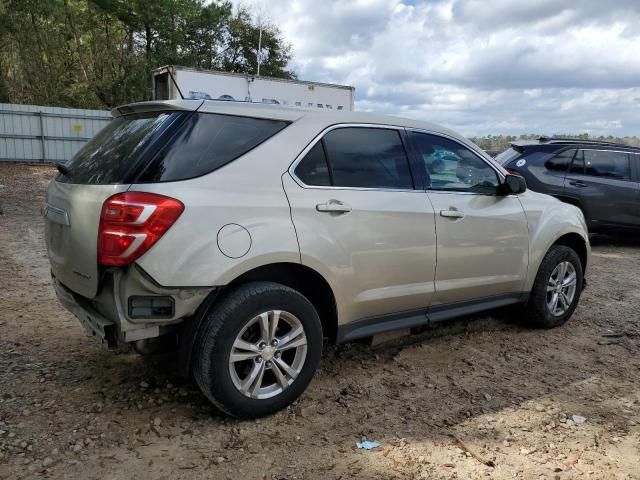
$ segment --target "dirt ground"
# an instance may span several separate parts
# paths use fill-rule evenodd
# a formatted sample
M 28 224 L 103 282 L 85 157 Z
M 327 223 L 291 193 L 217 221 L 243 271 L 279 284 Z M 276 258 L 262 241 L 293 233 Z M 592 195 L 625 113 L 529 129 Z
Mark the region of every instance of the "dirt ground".
M 50 282 L 39 210 L 47 182 L 55 171 L 50 167 L 0 164 L 0 443 L 0 478 L 139 479 L 215 478 L 220 479 L 402 479 L 496 478 L 501 479 L 640 478 L 640 239 L 597 237 L 593 239 L 593 262 L 587 275 L 590 283 L 572 320 L 565 326 L 548 332 L 521 328 L 514 313 L 498 312 L 493 315 L 457 321 L 416 336 L 372 347 L 359 344 L 327 349 L 320 370 L 305 394 L 290 409 L 257 421 L 237 421 L 226 418 L 210 407 L 193 382 L 180 380 L 172 371 L 170 359 L 106 351 L 84 333 L 78 322 L 57 303 Z M 361 438 L 381 442 L 380 448 L 369 451 L 355 448 Z

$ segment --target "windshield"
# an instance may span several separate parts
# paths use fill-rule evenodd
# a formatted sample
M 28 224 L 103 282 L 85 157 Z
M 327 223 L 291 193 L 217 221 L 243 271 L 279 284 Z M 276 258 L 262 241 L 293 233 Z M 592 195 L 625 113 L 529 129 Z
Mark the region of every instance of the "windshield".
M 178 119 L 184 116 L 184 112 L 153 112 L 149 113 L 122 116 L 113 120 L 77 152 L 73 158 L 65 164 L 66 170 L 64 175 L 58 175 L 57 181 L 69 183 L 88 184 L 109 184 L 126 183 L 132 172 L 140 166 L 143 160 L 144 153 L 151 144 L 153 139 L 158 137 L 167 127 Z

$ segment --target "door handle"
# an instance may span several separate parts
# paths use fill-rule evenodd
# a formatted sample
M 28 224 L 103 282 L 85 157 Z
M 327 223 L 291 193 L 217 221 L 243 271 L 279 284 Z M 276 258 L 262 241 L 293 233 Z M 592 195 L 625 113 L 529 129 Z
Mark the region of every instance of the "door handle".
M 447 218 L 457 219 L 462 218 L 464 217 L 464 213 L 456 209 L 451 209 L 447 210 L 441 210 L 440 212 L 440 216 Z
M 587 184 L 581 181 L 577 180 L 572 180 L 568 182 L 570 185 L 578 187 L 587 187 Z
M 348 205 L 337 200 L 330 200 L 326 203 L 316 205 L 316 209 L 318 212 L 339 213 L 344 214 L 352 211 L 352 207 Z

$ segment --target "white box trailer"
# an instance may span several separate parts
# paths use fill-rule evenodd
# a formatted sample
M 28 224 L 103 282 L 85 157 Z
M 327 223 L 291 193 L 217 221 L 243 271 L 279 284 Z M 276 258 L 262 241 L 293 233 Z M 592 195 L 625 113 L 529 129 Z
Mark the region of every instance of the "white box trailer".
M 283 105 L 291 107 L 342 110 L 352 111 L 354 107 L 354 87 L 288 79 L 198 69 L 175 66 L 164 66 L 152 71 L 154 99 L 159 100 L 181 99 L 180 91 L 185 99 L 214 99 L 234 101 L 242 101 Z

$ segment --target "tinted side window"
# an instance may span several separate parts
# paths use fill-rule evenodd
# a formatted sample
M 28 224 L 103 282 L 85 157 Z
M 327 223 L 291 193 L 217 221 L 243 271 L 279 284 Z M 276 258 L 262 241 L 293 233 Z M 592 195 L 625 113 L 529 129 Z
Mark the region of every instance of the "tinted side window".
M 571 165 L 570 172 L 570 173 L 579 174 L 584 174 L 584 162 L 583 151 L 579 150 L 576 154 Z
M 413 189 L 413 184 L 407 157 L 398 130 L 375 128 L 345 127 L 328 132 L 323 139 L 333 179 L 334 186 L 347 187 L 409 189 Z
M 630 170 L 629 155 L 623 152 L 619 152 L 595 150 L 584 150 L 585 173 L 586 175 L 616 179 L 623 180 L 629 180 L 631 176 Z
M 545 162 L 545 167 L 549 170 L 555 171 L 564 172 L 568 171 L 576 151 L 575 149 L 569 149 L 558 154 Z
M 170 125 L 176 123 L 183 118 L 184 112 L 156 112 L 152 113 L 126 115 L 116 118 L 101 130 L 75 154 L 73 158 L 65 165 L 70 172 L 65 175 L 58 175 L 57 180 L 65 183 L 88 184 L 107 184 L 128 183 L 132 172 L 140 165 L 147 151 Z
M 418 133 L 413 133 L 417 149 L 425 164 L 430 179 L 431 189 L 436 190 L 470 191 L 470 192 L 494 194 L 499 185 L 499 181 L 496 171 L 469 149 L 451 140 L 434 135 Z
M 314 186 L 331 186 L 330 176 L 323 147 L 321 142 L 317 142 L 314 146 L 305 156 L 295 169 L 295 173 L 298 178 L 307 185 Z
M 203 175 L 223 166 L 251 150 L 287 126 L 287 122 L 275 120 L 236 116 L 204 113 L 198 113 L 193 115 L 184 123 L 171 141 L 162 149 L 142 175 L 140 181 L 147 182 L 173 181 L 187 179 Z

